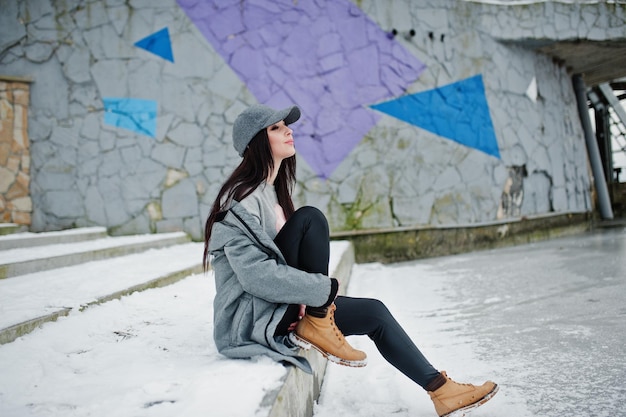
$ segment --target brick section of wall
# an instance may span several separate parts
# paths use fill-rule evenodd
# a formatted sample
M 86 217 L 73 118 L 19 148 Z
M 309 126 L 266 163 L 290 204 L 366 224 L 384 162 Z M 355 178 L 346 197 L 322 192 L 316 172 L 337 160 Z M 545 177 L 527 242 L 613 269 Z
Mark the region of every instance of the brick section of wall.
M 28 133 L 28 110 L 30 90 L 29 82 L 4 78 L 0 77 L 0 222 L 31 226 L 32 202 L 29 189 L 30 179 L 30 157 Z

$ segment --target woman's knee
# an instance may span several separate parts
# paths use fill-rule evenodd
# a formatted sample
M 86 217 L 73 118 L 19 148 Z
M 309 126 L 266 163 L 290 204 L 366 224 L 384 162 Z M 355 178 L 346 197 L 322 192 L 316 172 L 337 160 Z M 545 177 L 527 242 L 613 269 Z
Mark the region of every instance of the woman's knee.
M 346 335 L 355 335 L 353 334 L 368 335 L 375 340 L 384 334 L 389 325 L 393 325 L 395 320 L 386 306 L 382 301 L 372 298 L 367 298 L 340 296 L 334 301 L 337 307 L 335 314 L 335 319 L 338 327 Z
M 370 328 L 367 333 L 370 338 L 374 340 L 380 339 L 389 327 L 391 325 L 395 322 L 395 320 L 388 308 L 383 302 L 377 299 L 367 299 L 366 312 L 366 319 L 370 324 Z
M 361 316 L 361 320 L 365 320 L 375 326 L 386 323 L 392 316 L 390 312 L 384 303 L 378 299 L 370 298 L 356 298 L 350 300 L 357 300 L 352 302 L 350 307 L 357 310 L 357 314 Z
M 384 303 L 378 299 L 369 299 L 369 304 L 368 309 L 371 314 L 377 318 L 384 319 L 391 315 L 390 311 Z
M 296 210 L 293 216 L 301 217 L 306 220 L 312 224 L 325 226 L 323 227 L 328 228 L 328 223 L 326 218 L 322 211 L 315 207 L 311 206 L 305 206 Z
M 317 208 L 313 206 L 304 206 L 299 208 L 295 211 L 294 215 L 300 215 L 309 217 L 314 218 L 325 218 L 324 214 Z

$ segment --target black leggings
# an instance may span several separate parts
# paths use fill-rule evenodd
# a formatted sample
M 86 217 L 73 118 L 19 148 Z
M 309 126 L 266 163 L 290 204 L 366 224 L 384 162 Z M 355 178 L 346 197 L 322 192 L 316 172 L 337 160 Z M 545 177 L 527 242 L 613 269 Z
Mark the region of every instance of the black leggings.
M 412 380 L 424 388 L 439 375 L 438 371 L 430 364 L 382 302 L 375 299 L 338 296 L 336 300 L 335 322 L 344 335 L 367 335 L 373 340 L 383 357 L 391 364 Z M 289 265 L 308 272 L 314 272 L 328 275 L 328 268 L 330 251 L 328 222 L 322 212 L 315 208 L 307 206 L 296 211 L 283 227 L 274 240 L 286 259 Z M 297 320 L 299 306 L 291 304 L 276 333 L 285 333 L 288 324 Z

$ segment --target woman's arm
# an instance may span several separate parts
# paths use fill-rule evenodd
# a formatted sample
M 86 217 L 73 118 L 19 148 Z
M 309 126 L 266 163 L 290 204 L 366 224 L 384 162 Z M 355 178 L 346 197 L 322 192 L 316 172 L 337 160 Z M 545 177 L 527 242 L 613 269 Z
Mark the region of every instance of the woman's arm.
M 322 306 L 333 300 L 336 295 L 338 285 L 325 275 L 305 272 L 281 263 L 263 248 L 243 234 L 229 241 L 224 248 L 225 256 L 243 288 L 246 292 L 271 302 L 297 304 L 303 304 L 313 306 Z

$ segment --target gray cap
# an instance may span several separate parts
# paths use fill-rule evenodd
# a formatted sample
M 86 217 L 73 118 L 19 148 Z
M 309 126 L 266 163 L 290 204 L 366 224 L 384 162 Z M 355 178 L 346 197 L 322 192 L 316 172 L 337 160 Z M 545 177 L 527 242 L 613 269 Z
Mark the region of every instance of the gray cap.
M 300 109 L 296 106 L 277 111 L 265 105 L 258 104 L 250 107 L 237 116 L 233 128 L 233 146 L 241 157 L 249 143 L 258 132 L 282 120 L 288 125 L 298 120 L 301 114 Z

